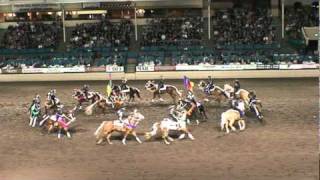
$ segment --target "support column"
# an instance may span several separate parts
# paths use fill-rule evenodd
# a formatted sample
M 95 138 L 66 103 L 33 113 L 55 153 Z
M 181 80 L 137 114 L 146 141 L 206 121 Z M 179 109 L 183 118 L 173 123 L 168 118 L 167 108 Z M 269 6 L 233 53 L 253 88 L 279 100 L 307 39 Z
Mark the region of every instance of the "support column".
M 285 35 L 285 27 L 284 22 L 285 24 L 284 20 L 285 16 L 284 18 L 284 12 L 285 8 L 284 1 L 286 0 L 282 0 L 281 3 L 281 11 L 282 17 L 281 15 L 282 23 L 281 21 L 282 27 L 281 25 L 282 29 L 282 39 L 284 39 Z
M 62 20 L 63 32 L 63 40 L 65 44 L 66 41 L 66 36 L 65 21 L 65 11 L 63 5 L 62 7 L 62 18 L 61 16 Z
M 208 16 L 207 14 L 208 20 L 208 38 L 210 41 L 211 37 L 211 0 L 208 0 Z
M 138 41 L 138 37 L 137 26 L 137 9 L 135 6 L 134 11 L 135 25 L 135 40 Z

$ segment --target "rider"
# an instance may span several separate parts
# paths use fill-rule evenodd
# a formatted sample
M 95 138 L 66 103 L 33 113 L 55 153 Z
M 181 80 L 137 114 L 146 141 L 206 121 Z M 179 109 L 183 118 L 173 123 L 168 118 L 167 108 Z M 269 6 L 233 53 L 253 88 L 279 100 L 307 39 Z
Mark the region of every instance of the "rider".
M 233 99 L 232 104 L 233 109 L 238 111 L 240 113 L 240 117 L 243 117 L 245 113 L 244 111 L 245 107 L 244 101 L 241 99 L 240 100 L 240 95 L 236 94 L 234 97 L 234 101 Z
M 85 95 L 86 99 L 88 99 L 89 86 L 86 84 L 82 87 L 81 91 L 82 89 L 82 91 Z
M 166 90 L 166 89 L 164 85 L 164 79 L 162 75 L 158 83 L 158 87 L 159 93 L 164 90 Z
M 187 92 L 187 96 L 186 100 L 195 104 L 196 106 L 197 103 L 195 99 L 195 97 L 193 93 L 191 92 L 193 91 L 189 91 Z
M 126 109 L 124 108 L 122 108 L 117 111 L 118 117 L 118 118 L 122 123 L 123 121 L 123 117 Z
M 240 84 L 239 80 L 235 80 L 234 83 L 234 96 L 236 93 L 237 95 L 240 88 Z
M 205 92 L 208 94 L 210 94 L 210 91 L 213 87 L 214 89 L 215 84 L 214 86 L 213 78 L 210 76 L 208 76 L 206 88 L 205 86 Z
M 120 86 L 122 94 L 123 93 L 125 93 L 129 92 L 129 86 L 127 84 L 127 79 L 125 78 L 122 80 L 122 84 Z
M 40 106 L 41 100 L 40 99 L 40 95 L 39 94 L 35 94 L 37 95 L 33 98 L 30 108 L 29 106 L 29 110 L 31 110 L 31 107 L 35 104 L 39 106 Z
M 248 97 L 249 95 L 249 107 L 251 104 L 255 104 L 257 101 L 256 95 L 254 91 L 250 91 Z
M 53 89 L 51 90 L 50 90 L 47 96 L 47 100 L 51 101 L 55 106 L 56 104 L 56 91 L 57 90 Z

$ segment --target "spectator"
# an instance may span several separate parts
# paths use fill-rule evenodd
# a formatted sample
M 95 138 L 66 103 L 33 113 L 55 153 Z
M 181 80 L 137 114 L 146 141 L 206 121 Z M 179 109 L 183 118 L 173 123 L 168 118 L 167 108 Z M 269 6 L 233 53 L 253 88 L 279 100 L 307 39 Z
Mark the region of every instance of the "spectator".
M 12 49 L 31 49 L 40 48 L 38 49 L 45 48 L 56 48 L 58 45 L 61 32 L 61 26 L 55 22 L 51 24 L 37 23 L 20 23 L 16 26 L 9 26 L 3 37 L 1 44 L 1 48 Z

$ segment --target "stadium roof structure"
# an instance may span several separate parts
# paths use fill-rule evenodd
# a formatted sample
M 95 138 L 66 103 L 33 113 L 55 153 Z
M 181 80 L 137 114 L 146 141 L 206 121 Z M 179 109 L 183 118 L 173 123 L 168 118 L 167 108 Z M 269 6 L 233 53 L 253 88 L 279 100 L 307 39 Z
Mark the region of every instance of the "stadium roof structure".
M 105 2 L 136 2 L 143 1 L 147 2 L 164 1 L 169 1 L 167 0 L 0 0 L 0 5 L 9 5 L 26 4 L 58 4 L 75 3 L 88 3 Z
M 319 31 L 318 27 L 303 27 L 302 30 L 302 32 L 307 44 L 309 44 L 309 41 L 317 41 L 319 38 Z

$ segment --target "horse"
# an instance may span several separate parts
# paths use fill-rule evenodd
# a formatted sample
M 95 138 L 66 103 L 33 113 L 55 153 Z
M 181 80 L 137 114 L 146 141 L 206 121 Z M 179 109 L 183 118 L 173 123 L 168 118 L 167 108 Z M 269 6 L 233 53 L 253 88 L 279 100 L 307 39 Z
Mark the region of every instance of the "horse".
M 247 108 L 249 107 L 249 103 L 250 99 L 249 96 L 249 92 L 247 90 L 243 89 L 239 89 L 238 92 L 235 92 L 240 95 L 240 99 L 242 99 L 244 101 Z M 224 87 L 224 91 L 228 97 L 229 98 L 231 98 L 231 94 L 232 94 L 236 93 L 234 92 L 234 88 L 230 85 L 229 84 L 225 84 Z
M 72 110 L 70 110 L 67 115 L 63 114 L 62 117 L 63 115 L 64 120 L 62 120 L 58 119 L 57 115 L 48 115 L 40 122 L 40 126 L 42 126 L 46 121 L 46 125 L 45 126 L 47 130 L 47 133 L 50 134 L 53 130 L 57 129 L 58 131 L 58 137 L 60 140 L 62 131 L 63 129 L 68 138 L 71 138 L 71 133 L 70 135 L 69 128 L 70 124 L 76 120 L 75 116 L 74 115 L 74 111 L 75 109 Z M 64 121 L 67 120 L 69 121 Z
M 170 95 L 170 96 L 173 100 L 174 104 L 176 104 L 177 100 L 177 98 L 181 98 L 182 97 L 182 93 L 176 87 L 172 85 L 168 85 L 166 84 L 164 85 L 165 89 L 164 91 L 159 92 L 159 88 L 157 84 L 153 81 L 150 81 L 149 79 L 145 85 L 145 89 L 146 89 L 154 94 L 153 95 L 152 102 L 154 102 L 155 98 L 158 97 L 160 101 L 164 101 L 160 96 L 160 94 L 164 94 L 166 93 Z
M 240 114 L 237 110 L 231 109 L 229 109 L 221 114 L 221 121 L 220 125 L 221 127 L 221 131 L 223 131 L 225 127 L 227 135 L 230 131 L 229 130 L 229 126 L 231 127 L 232 131 L 236 131 L 236 127 L 235 129 L 234 124 L 236 122 L 238 122 L 238 123 L 240 130 L 241 131 L 245 129 L 245 124 L 246 126 L 244 119 L 243 120 L 240 116 Z
M 134 101 L 136 96 L 140 99 L 141 99 L 140 92 L 140 90 L 139 89 L 135 87 L 129 86 L 128 90 L 130 91 L 126 92 L 122 92 L 121 86 L 117 85 L 112 88 L 112 90 L 117 93 L 116 94 L 120 95 L 126 99 L 128 99 L 128 102 L 132 102 Z M 129 96 L 129 100 L 128 98 Z
M 220 104 L 221 102 L 229 99 L 226 94 L 222 88 L 216 85 L 215 84 L 213 88 L 209 90 L 209 93 L 206 92 L 207 83 L 205 81 L 201 80 L 198 84 L 198 88 L 203 91 L 206 95 L 208 97 L 212 97 L 214 101 L 216 101 Z M 207 97 L 205 100 L 205 101 L 209 101 Z
M 136 112 L 135 115 L 132 115 L 122 121 L 118 120 L 110 121 L 103 121 L 97 129 L 94 134 L 95 135 L 97 140 L 96 143 L 98 145 L 102 143 L 105 137 L 107 139 L 108 144 L 113 144 L 110 139 L 111 136 L 114 131 L 119 132 L 123 134 L 124 134 L 124 136 L 122 140 L 123 145 L 126 145 L 126 139 L 129 134 L 132 134 L 135 138 L 140 144 L 142 143 L 137 134 L 135 130 L 137 127 L 140 121 L 144 119 L 144 116 L 140 113 Z
M 116 110 L 120 109 L 124 103 L 123 102 L 120 97 L 115 96 L 111 96 L 108 98 L 102 97 L 101 95 L 101 99 L 96 101 L 96 102 L 85 108 L 85 114 L 87 115 L 91 115 L 93 114 L 93 110 L 95 106 L 96 106 L 103 111 L 103 113 L 104 115 L 109 106 L 110 107 Z
M 207 120 L 208 118 L 205 110 L 204 105 L 198 102 L 194 102 L 192 101 L 179 99 L 177 107 L 177 109 L 183 109 L 187 110 L 187 122 L 190 123 L 190 120 L 195 119 L 196 119 L 197 126 L 198 124 L 199 126 L 199 120 L 197 118 L 200 116 L 202 120 Z
M 29 116 L 30 121 L 29 122 L 29 126 L 34 127 L 36 126 L 36 123 L 38 119 L 39 118 L 41 113 L 41 109 L 40 104 L 35 103 L 31 106 L 30 111 L 30 118 Z
M 175 121 L 169 118 L 164 118 L 162 121 L 154 123 L 152 127 L 152 131 L 148 132 L 145 133 L 145 137 L 147 141 L 157 134 L 158 131 L 160 130 L 161 135 L 163 140 L 164 140 L 165 144 L 169 145 L 171 141 L 172 143 L 174 140 L 173 138 L 169 136 L 169 131 L 178 131 L 182 132 L 178 139 L 182 139 L 185 137 L 186 133 L 190 139 L 193 140 L 195 139 L 189 130 L 188 130 L 186 121 L 187 117 L 187 112 L 185 109 L 181 114 L 181 116 L 178 121 Z
M 74 94 L 71 96 L 78 101 L 78 103 L 76 107 L 80 109 L 82 109 L 82 103 L 91 101 L 91 105 L 92 104 L 98 100 L 101 99 L 100 94 L 97 92 L 95 92 L 89 91 L 87 97 L 86 96 L 84 92 L 82 90 L 78 89 L 74 89 Z

